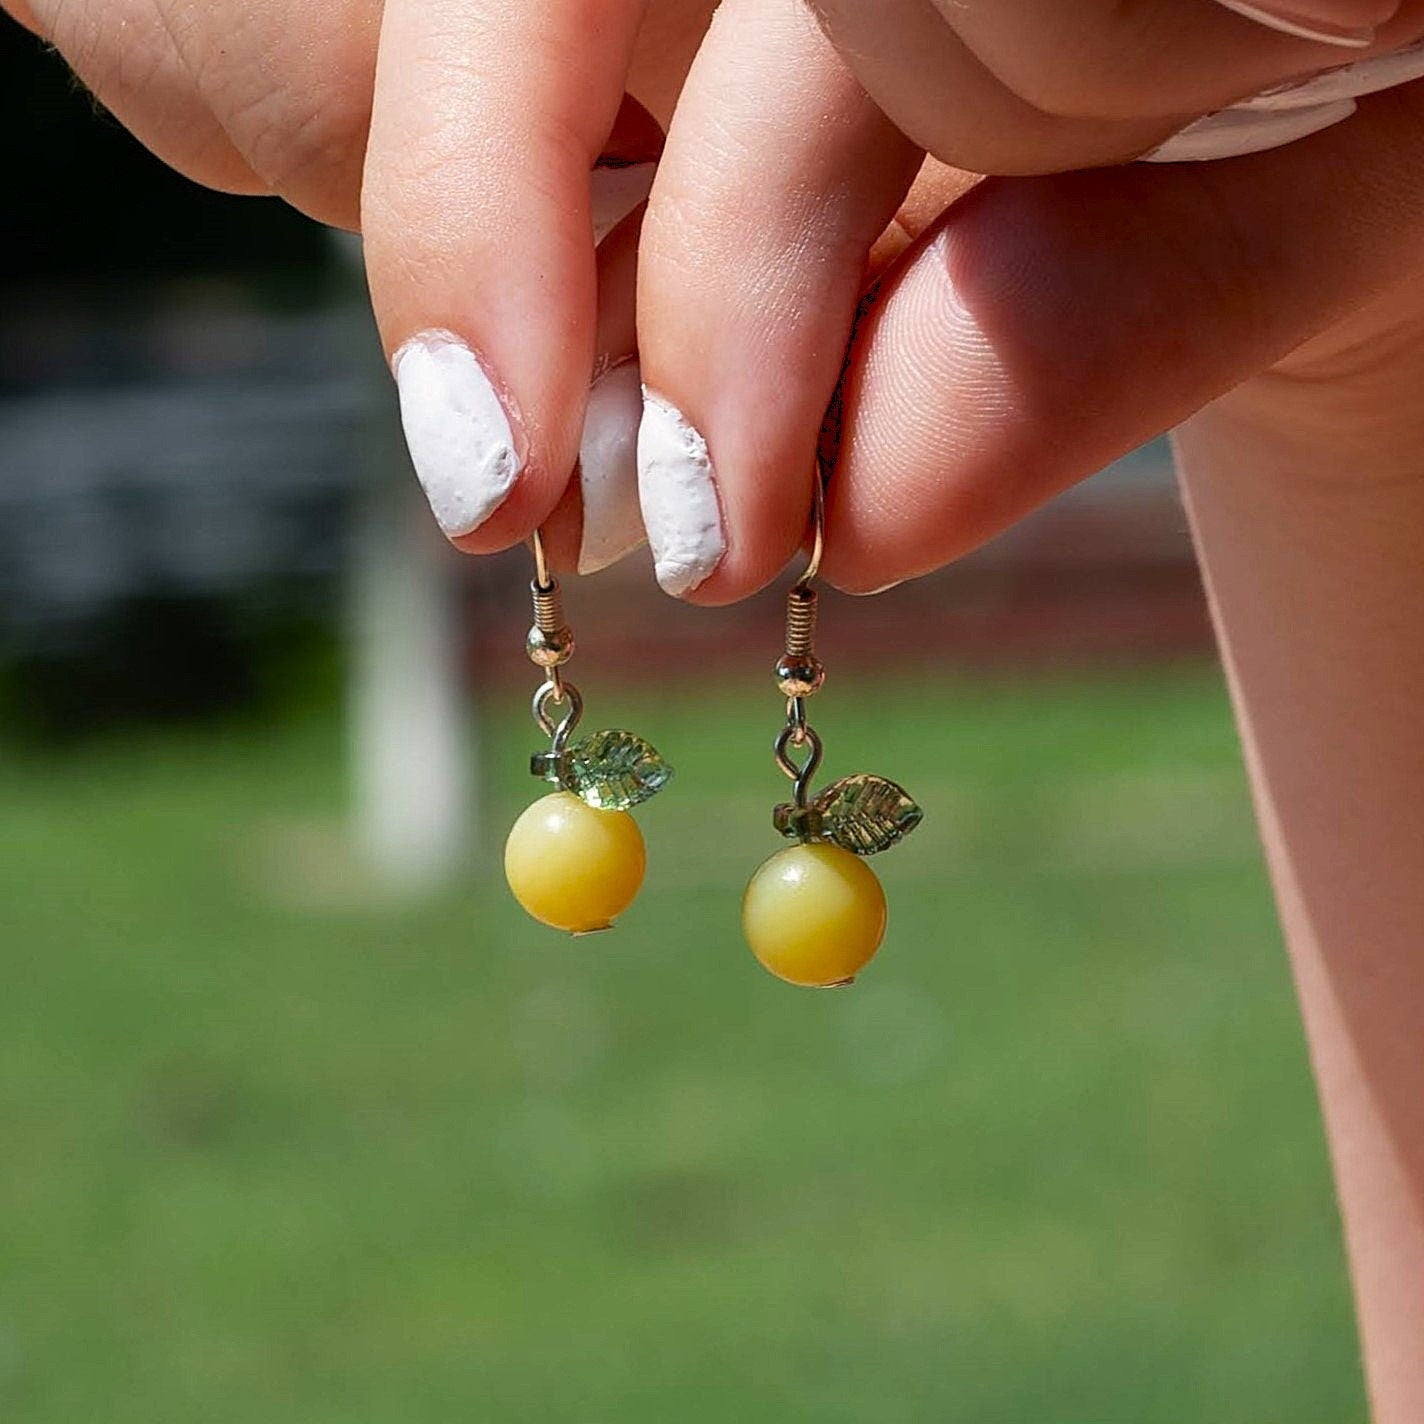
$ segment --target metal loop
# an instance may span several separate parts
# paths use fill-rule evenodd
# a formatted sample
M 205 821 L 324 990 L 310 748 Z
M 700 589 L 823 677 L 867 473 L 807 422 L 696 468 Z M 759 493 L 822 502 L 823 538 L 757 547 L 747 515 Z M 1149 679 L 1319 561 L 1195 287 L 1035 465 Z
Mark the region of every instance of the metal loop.
M 810 784 L 822 761 L 822 743 L 820 737 L 804 720 L 804 715 L 799 725 L 790 720 L 777 736 L 774 746 L 775 758 L 780 769 L 793 783 L 795 799 L 798 806 L 805 806 Z M 792 755 L 792 747 L 810 748 L 799 766 Z
M 581 695 L 572 683 L 551 677 L 539 686 L 532 699 L 532 713 L 541 730 L 551 738 L 551 751 L 558 754 L 564 750 L 568 739 L 582 717 L 583 707 Z M 568 703 L 568 710 L 557 723 L 548 713 L 549 705 L 559 706 Z
M 807 719 L 805 697 L 793 696 L 787 699 L 786 715 L 787 719 L 787 730 L 792 733 L 791 742 L 798 746 L 802 745 L 809 729 Z

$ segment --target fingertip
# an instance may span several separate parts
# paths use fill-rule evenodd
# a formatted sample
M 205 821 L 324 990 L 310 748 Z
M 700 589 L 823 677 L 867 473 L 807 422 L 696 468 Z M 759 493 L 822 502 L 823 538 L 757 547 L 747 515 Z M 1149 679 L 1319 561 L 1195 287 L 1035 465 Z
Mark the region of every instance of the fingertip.
M 729 554 L 712 574 L 688 591 L 677 596 L 683 601 L 699 607 L 724 607 L 740 602 L 757 594 L 768 586 L 789 561 L 790 555 L 778 562 L 738 560 Z
M 887 592 L 918 576 L 920 572 L 901 571 L 892 575 L 887 572 L 888 561 L 873 556 L 847 560 L 846 558 L 824 560 L 820 573 L 820 581 L 842 594 L 858 598 L 868 598 Z
M 500 390 L 481 356 L 454 332 L 438 329 L 417 333 L 402 344 L 392 358 L 403 429 L 414 470 L 440 529 L 455 543 L 476 534 L 505 503 L 527 464 L 528 443 L 509 392 Z
M 642 412 L 636 447 L 639 502 L 654 560 L 655 577 L 663 590 L 673 597 L 685 598 L 695 593 L 717 569 L 728 551 L 722 500 L 708 443 L 698 427 L 670 399 L 642 386 Z
M 635 357 L 615 364 L 595 381 L 590 389 L 580 450 L 578 477 L 570 486 L 578 490 L 582 515 L 577 560 L 579 573 L 591 574 L 615 564 L 645 541 L 638 494 L 637 444 L 643 406 L 639 367 Z
M 594 8 L 575 0 L 474 8 L 464 0 L 388 0 L 382 11 L 380 52 L 362 194 L 365 249 L 373 303 L 388 349 L 399 348 L 394 366 L 412 461 L 441 528 L 466 553 L 496 552 L 528 537 L 559 506 L 577 459 L 587 390 L 595 362 L 596 274 L 592 188 L 613 186 L 604 215 L 610 222 L 640 200 L 651 139 L 633 135 L 624 166 L 590 172 L 618 116 L 642 0 L 613 0 Z

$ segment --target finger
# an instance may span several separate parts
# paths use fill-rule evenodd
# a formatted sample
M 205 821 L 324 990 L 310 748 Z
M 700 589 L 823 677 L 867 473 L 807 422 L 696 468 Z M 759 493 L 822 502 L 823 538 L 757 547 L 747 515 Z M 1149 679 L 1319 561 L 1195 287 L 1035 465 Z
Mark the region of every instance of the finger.
M 1069 118 L 1040 110 L 996 77 L 957 35 L 928 0 L 887 0 L 883 6 L 858 6 L 851 0 L 814 0 L 824 32 L 857 79 L 902 132 L 942 161 L 976 173 L 1036 173 L 1127 161 L 1159 143 L 1197 115 L 1189 113 L 1169 118 L 1120 120 Z
M 232 193 L 263 193 L 270 191 L 229 138 L 209 106 L 159 13 L 148 0 L 113 0 L 101 5 L 72 5 L 63 0 L 34 0 L 21 11 L 12 7 L 12 13 L 54 45 L 98 102 L 165 163 L 205 186 Z
M 869 250 L 913 178 L 920 156 L 871 103 L 795 0 L 729 0 L 720 10 L 684 88 L 652 197 L 643 236 L 639 294 L 639 338 L 643 380 L 650 393 L 639 444 L 641 498 L 659 579 L 666 591 L 713 603 L 742 597 L 768 581 L 790 557 L 806 527 L 818 430 L 839 373 Z
M 892 0 L 870 7 L 853 0 L 815 0 L 825 30 L 869 93 L 906 133 L 939 158 L 962 168 L 999 174 L 1045 172 L 1123 161 L 1146 151 L 1196 117 L 1290 78 L 1340 63 L 1340 49 L 1255 25 L 1234 12 L 1192 0 L 1153 0 L 1132 7 L 1102 0 L 1071 6 L 1047 0 L 1005 6 L 992 0 Z M 1419 0 L 1379 29 L 1372 52 L 1387 50 L 1418 34 L 1424 21 Z
M 598 243 L 595 354 L 580 444 L 577 474 L 543 529 L 547 554 L 555 567 L 588 575 L 613 565 L 645 541 L 637 493 L 636 442 L 642 407 L 635 323 L 637 248 L 646 200 L 662 146 L 662 130 L 639 103 L 626 97 L 591 182 L 594 234 Z
M 643 103 L 665 130 L 669 127 L 684 83 L 718 4 L 718 0 L 660 0 L 646 10 L 638 35 L 629 69 L 628 91 Z
M 578 478 L 569 482 L 558 505 L 541 527 L 547 558 L 558 572 L 594 573 L 615 563 L 645 541 L 637 497 L 636 442 L 642 406 L 636 351 L 635 302 L 638 240 L 645 203 L 662 145 L 662 130 L 639 103 L 626 97 L 590 181 L 594 234 L 598 241 L 595 352 L 579 450 Z
M 827 574 L 845 588 L 863 592 L 931 570 L 980 544 L 1068 485 L 1095 471 L 1274 362 L 1352 307 L 1419 271 L 1424 243 L 1424 84 L 1366 99 L 1355 119 L 1291 147 L 1217 164 L 1144 167 L 983 184 L 949 211 L 887 279 L 879 301 L 857 334 L 842 395 L 843 428 L 828 510 Z
M 191 5 L 178 0 L 146 0 L 151 9 L 158 13 L 202 95 L 232 142 L 268 189 L 318 221 L 350 230 L 358 228 L 361 173 L 367 139 L 381 7 L 378 0 L 246 0 L 240 5 Z
M 590 172 L 618 113 L 641 0 L 612 0 L 597 6 L 566 0 L 531 7 L 520 0 L 388 0 L 383 21 L 363 202 L 368 273 L 379 324 L 395 372 L 412 460 L 442 529 L 471 553 L 501 548 L 525 537 L 546 518 L 561 496 L 576 458 L 594 350 L 595 270 L 589 195 Z
M 1015 93 L 1046 113 L 1072 117 L 1125 118 L 1213 109 L 1286 80 L 1342 63 L 1377 46 L 1386 48 L 1400 41 L 1412 22 L 1395 0 L 1338 0 L 1336 11 L 1370 23 L 1336 27 L 1328 37 L 1303 33 L 1307 26 L 1264 26 L 1244 18 L 1235 5 L 1202 5 L 1199 0 L 1146 0 L 1127 6 L 1116 0 L 1082 0 L 1070 6 L 1058 0 L 933 0 L 934 5 L 982 63 Z
M 638 496 L 636 443 L 642 414 L 642 391 L 635 322 L 638 240 L 643 215 L 641 210 L 617 229 L 600 247 L 595 375 L 589 394 L 579 452 L 577 487 L 582 511 L 578 565 L 580 574 L 593 573 L 614 564 L 645 541 Z
M 576 569 L 581 574 L 593 574 L 617 562 L 645 541 L 638 501 L 636 451 L 642 400 L 634 314 L 639 232 L 643 215 L 641 208 L 616 227 L 598 248 L 597 317 L 594 366 L 579 449 L 578 478 L 570 482 L 557 508 L 543 526 L 546 551 L 557 570 Z

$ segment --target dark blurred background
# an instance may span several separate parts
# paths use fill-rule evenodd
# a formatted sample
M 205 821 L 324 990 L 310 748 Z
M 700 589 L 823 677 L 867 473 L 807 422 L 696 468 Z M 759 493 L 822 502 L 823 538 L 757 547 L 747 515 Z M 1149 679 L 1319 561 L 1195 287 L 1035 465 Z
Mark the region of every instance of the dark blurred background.
M 1189 544 L 1164 445 L 1144 449 L 946 573 L 872 600 L 826 598 L 823 641 L 832 676 L 817 712 L 833 772 L 869 767 L 908 782 L 929 813 L 918 836 L 883 864 L 893 915 L 883 955 L 852 991 L 807 996 L 768 980 L 739 944 L 741 884 L 773 842 L 776 595 L 710 614 L 657 595 L 642 557 L 568 590 L 592 717 L 645 731 L 680 768 L 673 791 L 647 808 L 650 883 L 616 936 L 570 943 L 523 920 L 498 879 L 501 830 L 529 797 L 524 554 L 464 561 L 432 534 L 406 464 L 350 238 L 327 233 L 276 203 L 203 193 L 147 156 L 29 35 L 0 31 L 0 883 L 0 1417 L 21 1424 L 103 1421 L 780 1420 L 1071 1424 L 1364 1418 L 1337 1231 L 1310 1085 Z M 651 679 L 670 643 L 696 676 Z

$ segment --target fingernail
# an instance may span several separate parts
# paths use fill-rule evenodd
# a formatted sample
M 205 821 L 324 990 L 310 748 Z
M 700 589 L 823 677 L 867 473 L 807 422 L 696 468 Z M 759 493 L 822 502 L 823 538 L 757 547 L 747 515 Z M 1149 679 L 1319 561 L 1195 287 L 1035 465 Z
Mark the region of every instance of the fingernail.
M 1273 3 L 1256 3 L 1252 0 L 1216 0 L 1224 8 L 1274 30 L 1296 37 L 1345 48 L 1366 48 L 1375 40 L 1376 28 L 1372 26 L 1344 26 L 1325 18 L 1303 13 L 1294 6 L 1278 6 Z
M 604 162 L 593 168 L 590 175 L 590 203 L 595 245 L 635 209 L 647 199 L 657 170 L 657 163 L 620 164 Z
M 580 489 L 583 512 L 583 530 L 577 570 L 582 574 L 594 573 L 615 563 L 645 541 L 638 492 L 638 434 L 643 408 L 638 361 L 631 359 L 611 368 L 590 387 L 580 451 Z
M 504 404 L 474 351 L 449 332 L 433 331 L 420 334 L 402 346 L 393 359 L 403 426 L 413 465 L 440 528 L 451 538 L 473 532 L 504 502 L 523 466 L 524 454 Z
M 1168 163 L 1217 160 L 1242 156 L 1284 146 L 1321 131 L 1351 116 L 1358 108 L 1352 98 L 1307 107 L 1274 111 L 1260 111 L 1229 109 L 1199 119 L 1143 156 L 1141 161 Z
M 654 557 L 656 579 L 666 592 L 679 597 L 697 588 L 715 569 L 727 550 L 713 466 L 705 439 L 674 405 L 643 387 L 643 414 L 637 442 L 638 486 L 643 519 Z

